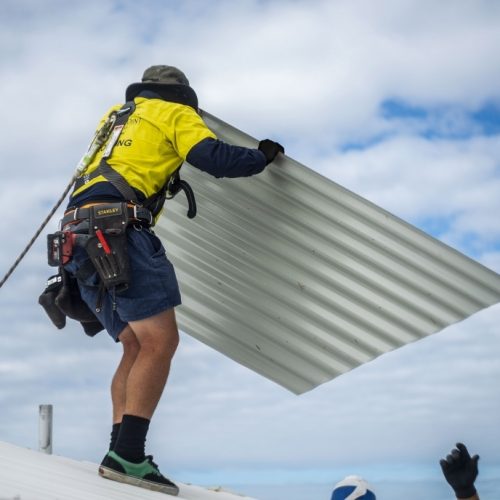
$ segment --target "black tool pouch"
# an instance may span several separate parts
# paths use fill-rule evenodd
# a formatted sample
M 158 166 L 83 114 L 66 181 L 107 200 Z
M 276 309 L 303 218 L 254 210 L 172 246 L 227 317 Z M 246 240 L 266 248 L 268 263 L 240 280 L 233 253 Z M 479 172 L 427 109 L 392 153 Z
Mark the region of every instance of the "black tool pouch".
M 65 328 L 66 322 L 66 316 L 56 304 L 56 298 L 63 286 L 63 279 L 61 273 L 50 277 L 47 281 L 47 284 L 45 289 L 39 297 L 38 302 L 42 306 L 52 322 L 59 329 Z
M 93 312 L 83 300 L 81 296 L 78 284 L 76 278 L 62 268 L 61 273 L 63 285 L 55 298 L 55 303 L 66 316 L 80 322 L 87 322 L 95 320 L 96 316 Z
M 55 326 L 60 329 L 64 328 L 66 324 L 66 316 L 80 322 L 86 334 L 92 337 L 104 329 L 104 328 L 98 319 L 81 297 L 77 281 L 74 277 L 61 268 L 59 274 L 51 277 L 48 279 L 46 288 L 39 298 L 39 303 L 44 309 Z
M 90 218 L 89 238 L 85 246 L 86 250 L 106 289 L 114 288 L 118 293 L 127 289 L 130 277 L 126 230 L 128 222 L 127 203 L 111 203 L 104 206 L 98 206 L 91 207 Z

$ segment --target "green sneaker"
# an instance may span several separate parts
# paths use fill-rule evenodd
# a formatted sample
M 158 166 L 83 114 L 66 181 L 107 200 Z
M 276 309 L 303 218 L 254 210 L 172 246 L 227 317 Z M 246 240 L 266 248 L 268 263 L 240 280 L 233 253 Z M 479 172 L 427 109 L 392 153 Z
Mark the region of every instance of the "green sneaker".
M 128 462 L 113 451 L 109 451 L 104 458 L 99 468 L 99 475 L 105 478 L 120 482 L 137 486 L 155 491 L 162 492 L 170 495 L 177 496 L 179 492 L 179 488 L 172 482 L 161 474 L 157 466 L 153 461 L 151 456 L 147 456 L 143 462 L 139 463 Z

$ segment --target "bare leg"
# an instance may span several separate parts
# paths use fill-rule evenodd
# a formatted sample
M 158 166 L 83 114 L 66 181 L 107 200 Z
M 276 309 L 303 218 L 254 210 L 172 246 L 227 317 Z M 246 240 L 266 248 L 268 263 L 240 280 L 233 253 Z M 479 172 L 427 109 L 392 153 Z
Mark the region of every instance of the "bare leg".
M 126 362 L 123 358 L 118 369 L 121 375 L 115 376 L 116 394 L 123 394 L 123 381 L 122 372 L 127 374 L 125 392 L 125 406 L 123 411 L 123 401 L 122 396 L 117 396 L 116 417 L 123 413 L 151 419 L 163 391 L 169 374 L 171 361 L 178 345 L 179 338 L 174 309 L 170 309 L 152 317 L 142 320 L 128 323 L 131 331 L 135 336 L 139 350 L 132 340 L 129 347 L 123 347 L 127 353 Z M 122 334 L 126 342 L 130 341 L 128 330 L 126 328 Z
M 111 386 L 111 393 L 113 408 L 113 423 L 120 423 L 125 412 L 127 380 L 131 369 L 137 357 L 140 348 L 140 344 L 129 325 L 120 333 L 119 338 L 123 347 L 123 355 L 113 378 Z
M 145 443 L 150 421 L 160 399 L 168 377 L 171 362 L 179 341 L 174 309 L 170 309 L 152 317 L 143 320 L 132 322 L 121 332 L 119 338 L 123 345 L 123 355 L 112 381 L 113 421 L 117 425 L 113 425 L 112 438 L 110 446 L 111 451 L 105 456 L 99 468 L 99 474 L 106 478 L 127 483 L 133 479 L 132 484 L 174 495 L 178 494 L 179 488 L 160 473 L 156 465 L 145 454 Z

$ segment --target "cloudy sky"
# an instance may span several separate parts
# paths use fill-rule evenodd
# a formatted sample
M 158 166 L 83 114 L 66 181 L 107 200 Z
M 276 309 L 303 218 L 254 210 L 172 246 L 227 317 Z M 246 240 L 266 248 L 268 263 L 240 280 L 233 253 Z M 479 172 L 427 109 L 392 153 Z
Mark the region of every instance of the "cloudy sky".
M 123 100 L 125 85 L 139 80 L 144 69 L 153 64 L 170 64 L 184 69 L 197 93 L 202 108 L 255 137 L 271 137 L 282 143 L 290 156 L 447 243 L 500 273 L 500 61 L 500 3 L 486 0 L 377 0 L 114 1 L 0 0 L 0 88 L 2 97 L 1 170 L 2 245 L 0 275 L 5 273 L 64 190 L 101 114 L 109 105 Z M 482 477 L 500 469 L 500 385 L 500 305 L 494 306 L 433 336 L 383 356 L 299 398 L 184 335 L 167 389 L 152 425 L 149 444 L 162 469 L 181 480 L 200 483 L 335 482 L 348 473 L 361 473 L 375 480 L 426 475 L 438 477 L 437 462 L 459 439 L 481 454 Z M 55 453 L 98 462 L 106 449 L 110 424 L 109 382 L 121 352 L 104 334 L 89 340 L 74 322 L 61 332 L 53 328 L 36 301 L 51 270 L 45 263 L 45 232 L 0 292 L 0 440 L 37 448 L 38 403 L 55 404 Z

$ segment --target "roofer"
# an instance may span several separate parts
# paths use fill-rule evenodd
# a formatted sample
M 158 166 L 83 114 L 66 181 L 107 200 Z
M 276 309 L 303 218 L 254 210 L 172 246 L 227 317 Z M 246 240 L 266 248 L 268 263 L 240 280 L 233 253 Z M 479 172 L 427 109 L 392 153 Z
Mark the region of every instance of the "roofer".
M 111 384 L 113 419 L 110 447 L 99 468 L 99 474 L 103 477 L 175 495 L 179 492 L 177 486 L 161 474 L 150 456 L 145 456 L 145 442 L 150 422 L 167 380 L 171 362 L 179 341 L 174 308 L 182 302 L 174 270 L 160 241 L 151 228 L 159 214 L 168 191 L 186 186 L 179 184 L 178 170 L 184 161 L 216 177 L 245 177 L 260 173 L 284 149 L 277 143 L 267 139 L 260 142 L 257 149 L 234 146 L 220 141 L 206 125 L 198 112 L 197 97 L 183 72 L 172 66 L 158 65 L 146 69 L 141 82 L 130 85 L 126 90 L 126 105 L 112 107 L 101 120 L 101 128 L 114 112 L 113 128 L 108 140 L 76 184 L 61 224 L 62 232 L 67 235 L 86 238 L 84 245 L 74 244 L 70 258 L 63 261 L 65 270 L 71 279 L 76 277 L 81 297 L 113 339 L 123 345 L 123 354 Z M 97 322 L 90 334 L 102 328 Z

